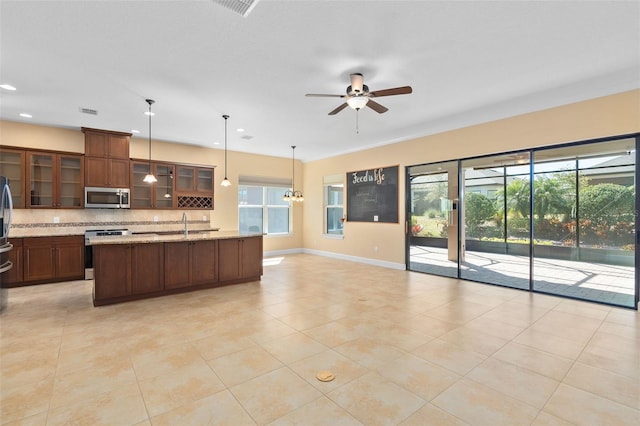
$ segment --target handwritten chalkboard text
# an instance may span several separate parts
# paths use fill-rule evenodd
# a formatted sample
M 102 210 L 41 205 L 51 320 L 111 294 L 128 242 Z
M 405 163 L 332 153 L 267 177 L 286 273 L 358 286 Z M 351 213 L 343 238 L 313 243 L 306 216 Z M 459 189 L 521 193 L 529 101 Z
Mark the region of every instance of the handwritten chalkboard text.
M 377 169 L 369 170 L 364 171 L 364 174 L 360 175 L 356 172 L 352 172 L 353 179 L 352 183 L 354 184 L 374 182 L 379 185 L 383 183 L 385 179 L 385 175 L 382 167 Z

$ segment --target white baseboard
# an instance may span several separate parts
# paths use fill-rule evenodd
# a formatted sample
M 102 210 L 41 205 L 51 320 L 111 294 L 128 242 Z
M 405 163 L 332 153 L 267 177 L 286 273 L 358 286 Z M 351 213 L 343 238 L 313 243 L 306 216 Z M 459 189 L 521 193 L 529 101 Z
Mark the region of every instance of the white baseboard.
M 294 249 L 280 250 L 268 251 L 263 253 L 263 257 L 270 257 L 281 256 L 291 254 L 298 254 L 303 253 L 303 249 L 299 248 Z
M 344 260 L 361 263 L 393 269 L 398 270 L 406 270 L 406 265 L 398 263 L 367 258 L 336 253 L 317 250 L 311 249 L 302 249 L 303 253 L 316 255 L 334 258 Z

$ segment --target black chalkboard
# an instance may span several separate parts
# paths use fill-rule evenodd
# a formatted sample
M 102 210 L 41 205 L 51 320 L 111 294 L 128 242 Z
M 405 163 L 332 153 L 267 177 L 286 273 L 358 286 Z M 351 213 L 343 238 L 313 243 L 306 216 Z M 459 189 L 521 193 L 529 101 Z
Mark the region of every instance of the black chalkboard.
M 348 172 L 346 176 L 347 188 L 347 221 L 398 223 L 398 178 L 399 166 L 393 166 L 352 172 Z

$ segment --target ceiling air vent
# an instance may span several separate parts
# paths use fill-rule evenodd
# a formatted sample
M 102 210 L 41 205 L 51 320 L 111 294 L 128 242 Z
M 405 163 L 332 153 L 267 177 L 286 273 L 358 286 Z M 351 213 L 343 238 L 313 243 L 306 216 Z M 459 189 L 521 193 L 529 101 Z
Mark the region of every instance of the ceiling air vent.
M 253 136 L 248 135 L 244 135 L 240 137 L 242 138 L 240 139 L 249 140 L 253 139 Z
M 243 16 L 243 17 L 247 17 L 259 0 L 211 0 L 217 4 L 223 6 Z
M 96 115 L 96 116 L 98 115 L 98 111 L 94 109 L 86 108 L 79 108 L 80 112 L 85 114 Z

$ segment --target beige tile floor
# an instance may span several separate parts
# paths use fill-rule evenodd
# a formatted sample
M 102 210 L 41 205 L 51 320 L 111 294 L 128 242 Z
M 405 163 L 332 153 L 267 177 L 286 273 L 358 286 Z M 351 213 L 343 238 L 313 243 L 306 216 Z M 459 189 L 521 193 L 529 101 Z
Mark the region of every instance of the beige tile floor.
M 202 425 L 206 424 L 341 425 L 519 425 L 640 425 L 640 317 L 638 312 L 423 274 L 387 269 L 310 255 L 291 255 L 266 261 L 263 281 L 99 308 L 92 307 L 90 280 L 10 289 L 8 310 L 1 316 L 0 420 L 1 425 Z M 325 383 L 315 379 L 317 371 L 330 369 L 336 380 Z

